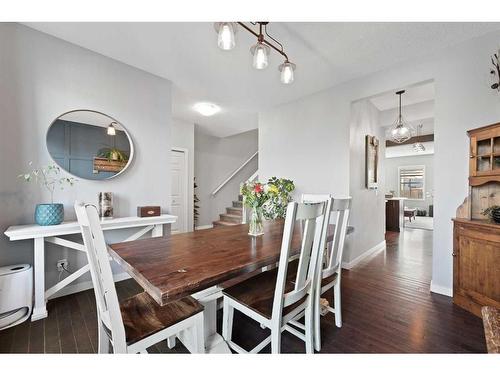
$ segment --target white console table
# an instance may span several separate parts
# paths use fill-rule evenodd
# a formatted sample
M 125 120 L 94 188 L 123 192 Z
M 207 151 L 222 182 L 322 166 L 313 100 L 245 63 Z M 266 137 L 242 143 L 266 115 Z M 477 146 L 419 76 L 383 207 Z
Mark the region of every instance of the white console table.
M 83 244 L 59 237 L 62 236 L 80 233 L 80 228 L 77 222 L 74 222 L 65 222 L 59 225 L 49 226 L 40 226 L 35 224 L 15 226 L 9 227 L 5 233 L 11 241 L 24 240 L 34 240 L 34 305 L 31 321 L 47 318 L 46 300 L 53 295 L 90 270 L 88 264 L 74 272 L 64 279 L 45 291 L 45 242 L 47 242 L 75 250 L 86 252 Z M 137 232 L 123 240 L 123 242 L 136 240 L 151 231 L 152 237 L 158 237 L 163 236 L 163 225 L 176 222 L 177 216 L 164 214 L 156 217 L 128 217 L 108 219 L 102 221 L 102 228 L 104 231 L 130 228 L 140 228 Z

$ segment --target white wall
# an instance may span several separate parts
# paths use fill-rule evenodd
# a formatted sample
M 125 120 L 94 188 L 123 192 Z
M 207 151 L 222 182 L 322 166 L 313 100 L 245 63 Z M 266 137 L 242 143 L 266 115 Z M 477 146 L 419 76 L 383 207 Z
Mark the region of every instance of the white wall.
M 115 216 L 136 215 L 136 206 L 141 205 L 161 205 L 164 212 L 170 212 L 170 170 L 162 167 L 170 164 L 171 132 L 171 83 L 165 80 L 92 52 L 17 24 L 0 24 L 0 125 L 1 129 L 0 146 L 0 265 L 22 262 L 32 263 L 32 241 L 10 242 L 3 232 L 11 225 L 32 223 L 35 204 L 49 200 L 48 194 L 41 188 L 23 183 L 16 176 L 27 169 L 29 160 L 40 166 L 51 162 L 45 143 L 46 132 L 52 121 L 62 113 L 75 109 L 92 109 L 108 114 L 122 123 L 131 134 L 136 152 L 130 168 L 117 178 L 107 181 L 78 181 L 75 187 L 55 194 L 55 200 L 64 203 L 67 219 L 75 219 L 72 206 L 76 199 L 96 203 L 98 192 L 103 190 L 115 193 Z M 71 270 L 75 270 L 86 263 L 85 255 L 48 245 L 46 256 L 47 288 L 57 281 L 56 261 L 62 257 L 68 258 Z M 125 233 L 115 233 L 109 237 L 111 242 L 124 237 Z
M 187 219 L 189 231 L 193 231 L 193 209 L 194 201 L 193 203 L 194 167 L 194 161 L 195 157 L 194 150 L 194 124 L 192 123 L 177 119 L 173 119 L 172 128 L 172 139 L 171 143 L 173 147 L 183 148 L 188 150 L 188 182 L 187 180 L 188 188 L 188 217 Z
M 399 185 L 399 176 L 398 167 L 422 165 L 425 166 L 425 177 L 424 175 L 425 187 L 424 200 L 406 200 L 404 205 L 413 208 L 418 208 L 425 209 L 429 213 L 429 205 L 432 204 L 433 200 L 430 194 L 432 194 L 434 187 L 434 155 L 413 155 L 415 156 L 410 156 L 390 158 L 385 159 L 385 189 L 383 192 L 395 191 L 397 196 Z
M 382 244 L 385 240 L 385 207 L 384 188 L 385 184 L 384 161 L 385 146 L 383 141 L 384 137 L 384 130 L 379 125 L 379 110 L 368 100 L 362 100 L 352 104 L 351 109 L 350 138 L 350 181 L 349 185 L 352 202 L 350 224 L 356 228 L 355 232 L 347 237 L 345 255 L 342 261 L 349 264 L 354 261 L 365 252 Z M 378 190 L 367 189 L 365 179 L 365 135 L 377 136 L 379 143 Z
M 225 207 L 231 207 L 232 201 L 238 199 L 240 183 L 248 179 L 258 169 L 258 161 L 257 156 L 214 196 L 210 195 L 216 188 L 251 156 L 258 150 L 258 136 L 257 129 L 247 132 L 224 138 L 215 137 L 204 133 L 195 128 L 195 174 L 198 187 L 197 194 L 199 200 L 199 217 L 197 226 L 211 225 L 213 221 L 219 220 L 219 214 L 225 213 Z
M 345 169 L 349 162 L 347 146 L 349 142 L 349 110 L 352 101 L 383 93 L 433 79 L 436 93 L 435 102 L 435 212 L 433 246 L 433 270 L 432 289 L 440 293 L 451 294 L 452 280 L 452 227 L 451 218 L 455 216 L 456 207 L 460 205 L 467 193 L 468 140 L 465 130 L 500 121 L 500 95 L 489 88 L 490 55 L 499 48 L 500 32 L 494 32 L 426 57 L 397 65 L 389 69 L 336 86 L 330 89 L 272 109 L 259 115 L 260 154 L 259 161 L 262 170 L 268 173 L 284 175 L 295 179 L 301 190 L 319 191 L 341 194 L 348 191 L 349 171 Z
M 349 194 L 349 129 L 350 101 L 338 94 L 336 90 L 327 90 L 284 105 L 279 106 L 259 114 L 259 172 L 263 180 L 275 176 L 292 179 L 296 186 L 295 196 L 299 197 L 301 193 L 331 193 L 345 196 Z

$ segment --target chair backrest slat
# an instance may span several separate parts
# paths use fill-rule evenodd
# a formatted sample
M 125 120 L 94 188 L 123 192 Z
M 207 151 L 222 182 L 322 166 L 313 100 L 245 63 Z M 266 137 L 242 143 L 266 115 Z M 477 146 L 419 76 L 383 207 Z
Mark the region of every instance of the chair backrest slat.
M 330 202 L 301 203 L 293 202 L 288 204 L 285 221 L 283 235 L 273 307 L 273 319 L 281 320 L 282 309 L 296 302 L 305 296 L 310 290 L 317 271 L 318 256 L 325 243 L 324 231 L 325 217 L 331 204 L 331 199 Z M 285 290 L 292 240 L 296 222 L 300 220 L 304 222 L 302 233 L 303 234 L 294 289 L 286 293 Z
M 340 272 L 343 253 L 345 246 L 345 241 L 347 230 L 352 199 L 353 198 L 338 198 L 333 201 L 331 216 L 335 216 L 335 229 L 332 243 L 329 251 L 327 266 L 324 272 L 328 272 L 331 274 L 334 272 Z
M 77 202 L 75 205 L 75 210 L 81 230 L 89 264 L 95 294 L 98 313 L 98 318 L 110 333 L 110 339 L 113 344 L 113 348 L 115 352 L 126 352 L 126 343 L 125 332 L 118 299 L 111 269 L 107 247 L 96 207 L 92 205 Z
M 334 224 L 335 228 L 333 235 L 333 239 L 331 243 L 327 244 L 326 250 L 324 256 L 324 267 L 322 271 L 322 277 L 327 277 L 336 272 L 340 272 L 342 259 L 343 254 L 351 204 L 352 198 L 334 198 L 329 215 L 329 223 Z M 316 202 L 325 200 L 332 195 L 318 194 L 302 194 L 302 202 Z

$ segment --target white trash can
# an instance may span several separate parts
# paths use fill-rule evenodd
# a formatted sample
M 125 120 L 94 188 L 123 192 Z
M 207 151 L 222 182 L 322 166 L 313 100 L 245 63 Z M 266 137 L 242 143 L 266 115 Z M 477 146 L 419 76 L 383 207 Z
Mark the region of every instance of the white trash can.
M 20 264 L 0 267 L 0 330 L 2 330 L 23 322 L 29 318 L 32 310 L 33 280 L 33 271 L 31 265 L 27 264 Z

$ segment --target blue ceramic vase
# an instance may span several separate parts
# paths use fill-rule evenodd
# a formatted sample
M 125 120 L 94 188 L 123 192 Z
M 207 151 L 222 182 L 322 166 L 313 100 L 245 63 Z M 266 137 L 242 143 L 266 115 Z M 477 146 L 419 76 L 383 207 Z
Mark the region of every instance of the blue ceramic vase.
M 57 225 L 63 222 L 64 218 L 64 208 L 63 204 L 57 203 L 50 204 L 37 204 L 35 211 L 35 222 L 39 225 L 44 226 Z

